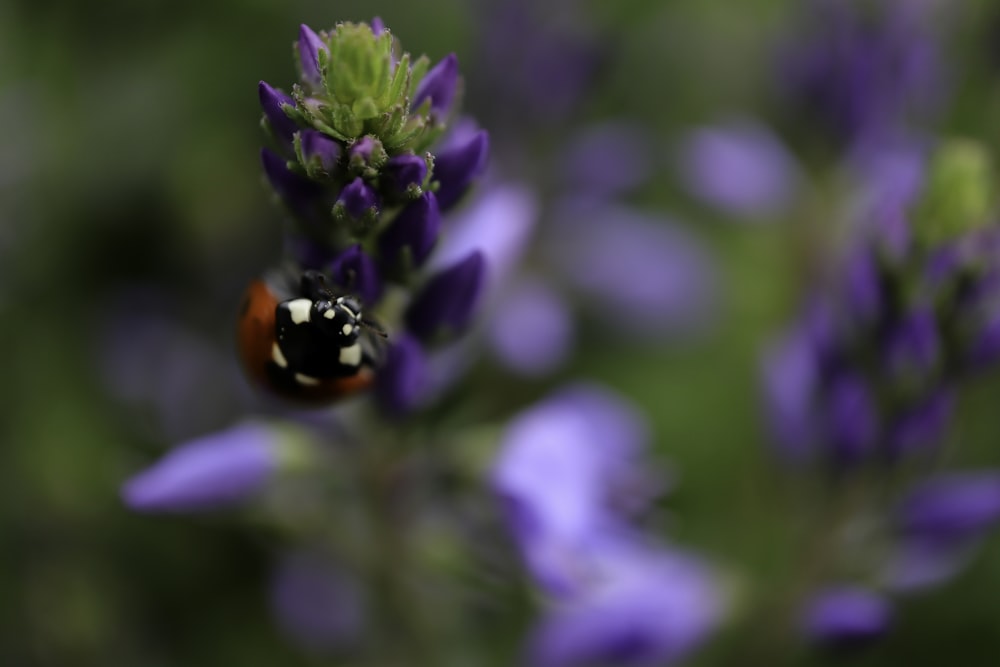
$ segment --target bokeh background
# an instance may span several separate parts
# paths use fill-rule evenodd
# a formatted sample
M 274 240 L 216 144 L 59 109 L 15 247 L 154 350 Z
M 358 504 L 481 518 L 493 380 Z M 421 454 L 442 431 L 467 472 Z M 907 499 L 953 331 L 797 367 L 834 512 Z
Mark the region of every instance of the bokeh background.
M 257 406 L 231 355 L 233 317 L 243 285 L 276 258 L 281 218 L 261 178 L 258 80 L 281 84 L 294 78 L 290 48 L 301 22 L 320 27 L 379 15 L 412 53 L 458 54 L 466 81 L 465 106 L 493 134 L 493 178 L 526 184 L 546 203 L 573 185 L 559 156 L 588 128 L 614 122 L 642 133 L 639 172 L 618 193 L 620 202 L 668 220 L 704 251 L 713 266 L 696 326 L 638 337 L 616 335 L 608 308 L 589 310 L 582 295 L 574 347 L 565 367 L 544 377 L 517 377 L 485 358 L 472 380 L 499 412 L 518 408 L 567 377 L 586 377 L 605 382 L 636 402 L 652 419 L 658 455 L 677 475 L 669 502 L 674 537 L 739 573 L 736 588 L 777 586 L 792 566 L 789 547 L 803 518 L 789 502 L 797 484 L 774 467 L 760 413 L 757 371 L 761 347 L 793 316 L 816 247 L 824 241 L 840 189 L 838 145 L 784 99 L 777 72 L 781 44 L 797 33 L 804 3 L 788 0 L 631 0 L 524 4 L 522 19 L 505 18 L 515 3 L 467 0 L 330 2 L 243 0 L 93 3 L 7 0 L 0 6 L 0 378 L 0 665 L 141 665 L 161 667 L 350 664 L 350 659 L 313 656 L 286 640 L 272 619 L 266 586 L 276 554 L 266 531 L 228 515 L 149 517 L 130 514 L 118 499 L 121 482 L 177 441 L 226 426 Z M 846 659 L 861 665 L 995 664 L 1000 655 L 1000 541 L 993 539 L 955 583 L 904 603 L 895 631 L 882 643 Z M 676 149 L 692 130 L 735 118 L 752 118 L 786 149 L 801 191 L 791 206 L 742 220 L 705 204 L 685 189 Z M 951 5 L 936 29 L 948 69 L 932 132 L 974 138 L 1000 152 L 1000 12 L 992 2 L 971 0 Z M 966 395 L 948 463 L 956 466 L 1000 465 L 999 382 L 985 378 Z M 713 638 L 691 664 L 740 664 L 740 648 L 768 619 L 745 619 Z M 524 47 L 532 30 L 551 35 L 557 52 L 584 66 L 581 73 L 550 74 L 567 89 L 530 83 L 532 71 L 561 65 Z M 789 662 L 827 665 L 845 657 L 796 651 Z M 534 256 L 535 272 L 544 272 L 544 253 Z

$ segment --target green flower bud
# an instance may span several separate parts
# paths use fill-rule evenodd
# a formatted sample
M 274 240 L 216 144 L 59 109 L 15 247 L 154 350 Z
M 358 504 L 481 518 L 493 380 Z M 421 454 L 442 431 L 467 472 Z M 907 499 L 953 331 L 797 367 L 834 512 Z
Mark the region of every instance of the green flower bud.
M 931 247 L 956 239 L 966 233 L 984 227 L 990 221 L 995 199 L 994 172 L 988 153 L 982 145 L 970 140 L 951 140 L 940 146 L 930 160 L 923 196 L 917 206 L 914 216 L 915 237 L 924 245 Z

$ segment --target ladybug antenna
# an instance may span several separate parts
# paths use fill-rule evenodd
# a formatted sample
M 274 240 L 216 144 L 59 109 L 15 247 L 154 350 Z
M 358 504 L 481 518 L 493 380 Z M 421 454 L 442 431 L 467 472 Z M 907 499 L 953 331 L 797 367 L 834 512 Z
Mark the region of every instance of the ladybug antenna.
M 363 318 L 360 321 L 361 326 L 366 330 L 375 334 L 382 338 L 386 339 L 388 338 L 388 334 L 380 325 L 373 321 Z

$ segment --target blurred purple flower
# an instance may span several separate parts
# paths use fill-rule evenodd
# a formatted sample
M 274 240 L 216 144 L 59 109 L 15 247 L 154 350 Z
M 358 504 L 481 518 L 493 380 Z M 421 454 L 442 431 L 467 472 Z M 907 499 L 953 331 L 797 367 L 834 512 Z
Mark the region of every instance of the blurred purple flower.
M 280 628 L 292 642 L 307 652 L 322 655 L 341 650 L 359 640 L 363 631 L 364 613 L 362 593 L 357 583 L 318 554 L 301 552 L 287 555 L 280 562 L 272 578 L 270 596 L 271 607 Z
M 655 488 L 651 475 L 638 458 L 648 439 L 648 427 L 634 409 L 619 397 L 595 386 L 579 385 L 561 391 L 521 413 L 507 427 L 492 474 L 492 486 L 501 503 L 516 542 L 533 577 L 557 602 L 537 627 L 530 646 L 530 663 L 544 667 L 557 667 L 613 661 L 617 664 L 656 664 L 681 657 L 697 645 L 716 624 L 722 608 L 721 594 L 705 568 L 692 558 L 648 544 L 628 526 L 631 512 L 647 503 Z
M 912 490 L 902 502 L 898 512 L 899 529 L 907 536 L 919 536 L 942 540 L 957 540 L 979 535 L 1000 521 L 1000 471 L 984 471 L 942 474 L 925 481 Z
M 890 432 L 888 441 L 890 453 L 895 456 L 904 456 L 928 450 L 943 439 L 954 416 L 955 399 L 954 392 L 948 387 L 942 387 L 923 401 L 911 407 L 898 417 Z
M 261 158 L 266 176 L 271 186 L 288 208 L 301 219 L 308 220 L 312 219 L 316 205 L 322 194 L 321 188 L 315 183 L 289 169 L 285 160 L 269 149 L 265 148 L 261 150 Z
M 550 261 L 571 285 L 587 297 L 593 311 L 606 318 L 609 312 L 615 315 L 614 321 L 607 323 L 617 330 L 638 337 L 659 338 L 667 334 L 689 335 L 704 330 L 717 311 L 718 291 L 716 268 L 709 254 L 696 237 L 670 221 L 609 205 L 597 207 L 573 201 L 560 212 L 545 231 L 545 250 Z
M 891 605 L 886 599 L 872 591 L 858 587 L 838 587 L 824 590 L 814 595 L 807 604 L 802 620 L 803 630 L 808 638 L 818 643 L 840 647 L 855 645 L 867 642 L 884 635 L 891 623 L 893 615 Z
M 762 374 L 765 412 L 769 421 L 770 430 L 781 450 L 782 458 L 801 464 L 813 456 L 813 446 L 818 436 L 814 403 L 820 377 L 812 339 L 804 327 L 798 327 L 773 344 L 764 355 Z
M 603 124 L 588 126 L 569 141 L 560 158 L 559 172 L 564 180 L 563 186 L 566 191 L 588 198 L 606 199 L 623 194 L 640 186 L 651 177 L 656 150 L 648 132 L 636 125 L 623 122 L 607 122 Z
M 488 327 L 489 337 L 492 350 L 507 367 L 522 375 L 531 376 L 545 375 L 561 365 L 569 355 L 573 346 L 574 330 L 572 316 L 566 303 L 561 296 L 542 282 L 535 280 L 524 280 L 505 292 Z
M 257 495 L 271 479 L 279 465 L 279 450 L 282 442 L 273 430 L 261 424 L 247 423 L 181 444 L 172 450 L 157 463 L 129 479 L 122 488 L 122 498 L 132 510 L 146 512 L 181 512 L 214 509 L 240 503 Z
M 631 665 L 664 665 L 682 659 L 703 642 L 718 623 L 723 607 L 722 595 L 708 569 L 694 558 L 667 550 L 654 550 L 631 545 L 604 551 L 590 563 L 589 581 L 547 613 L 532 637 L 529 663 L 537 667 L 564 667 L 600 664 Z
M 835 377 L 830 381 L 826 400 L 828 421 L 827 426 L 832 446 L 831 453 L 837 462 L 847 464 L 856 464 L 867 458 L 872 454 L 880 432 L 878 407 L 871 388 L 863 378 L 848 371 Z
M 886 352 L 889 371 L 902 375 L 929 375 L 933 370 L 941 353 L 941 343 L 935 314 L 928 307 L 917 307 L 912 310 L 898 325 L 888 338 Z
M 447 56 L 430 69 L 418 85 L 410 108 L 418 109 L 425 100 L 430 100 L 430 106 L 432 114 L 439 117 L 445 116 L 449 113 L 459 80 L 459 72 L 457 56 L 453 53 Z
M 944 98 L 942 65 L 932 16 L 925 3 L 894 0 L 879 5 L 870 13 L 867 5 L 836 0 L 814 0 L 806 4 L 805 26 L 798 26 L 784 53 L 781 72 L 786 89 L 798 107 L 810 112 L 828 127 L 838 139 L 852 143 L 883 140 L 910 120 L 922 121 L 931 116 Z
M 757 219 L 772 218 L 786 211 L 793 201 L 802 180 L 794 158 L 775 136 L 763 127 L 748 121 L 739 120 L 691 131 L 680 140 L 677 150 L 676 166 L 682 183 L 692 195 L 734 217 Z
M 430 340 L 443 331 L 453 335 L 463 331 L 469 324 L 481 297 L 488 267 L 482 252 L 474 251 L 458 262 L 432 275 L 416 295 L 406 311 L 405 318 L 408 329 L 421 340 Z

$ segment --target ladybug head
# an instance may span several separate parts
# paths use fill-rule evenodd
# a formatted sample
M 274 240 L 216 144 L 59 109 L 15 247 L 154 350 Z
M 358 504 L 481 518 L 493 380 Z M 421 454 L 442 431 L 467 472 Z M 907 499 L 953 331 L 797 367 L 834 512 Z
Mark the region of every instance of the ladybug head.
M 332 300 L 322 300 L 314 302 L 314 309 L 317 316 L 314 321 L 319 329 L 328 337 L 337 341 L 340 347 L 352 346 L 357 340 L 362 329 L 361 308 L 357 301 L 350 297 L 338 297 Z

